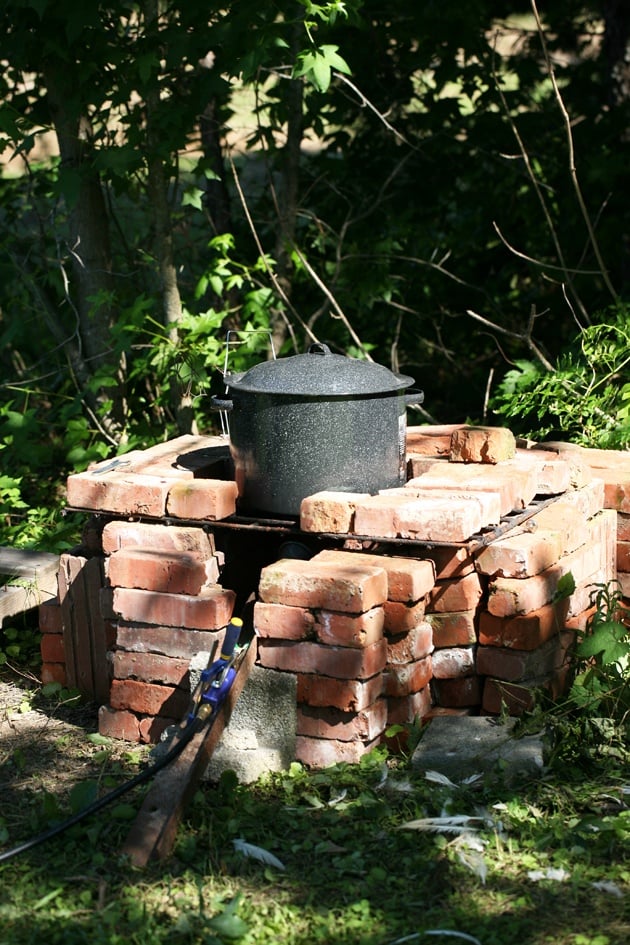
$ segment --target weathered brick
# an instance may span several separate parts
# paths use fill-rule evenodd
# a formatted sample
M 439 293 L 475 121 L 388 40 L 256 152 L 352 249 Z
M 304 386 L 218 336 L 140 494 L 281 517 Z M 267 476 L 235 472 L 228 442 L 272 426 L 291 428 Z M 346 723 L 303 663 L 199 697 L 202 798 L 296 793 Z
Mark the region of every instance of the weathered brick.
M 139 719 L 139 729 L 140 741 L 145 744 L 155 744 L 159 743 L 162 735 L 168 728 L 181 721 L 180 719 L 173 719 L 166 717 L 154 717 L 148 716 Z
M 488 714 L 499 714 L 505 711 L 512 716 L 519 716 L 525 711 L 532 709 L 535 703 L 537 691 L 541 690 L 547 692 L 552 700 L 556 700 L 566 693 L 569 678 L 567 670 L 562 670 L 550 676 L 534 678 L 517 682 L 511 682 L 487 677 L 484 682 L 482 702 L 482 710 Z
M 566 554 L 577 549 L 584 541 L 584 522 L 590 519 L 604 508 L 604 489 L 602 481 L 594 479 L 579 489 L 568 491 L 555 501 L 538 511 L 527 527 L 536 531 L 543 530 L 558 533 L 562 539 L 562 552 Z
M 296 731 L 298 736 L 306 736 L 315 738 L 334 739 L 344 742 L 360 740 L 368 743 L 381 735 L 387 724 L 387 701 L 381 698 L 371 705 L 357 712 L 343 712 L 336 708 L 313 707 L 308 705 L 298 705 Z
M 133 678 L 146 682 L 154 682 L 189 689 L 188 683 L 189 661 L 152 653 L 138 653 L 119 650 L 111 654 L 114 678 L 119 679 Z
M 432 656 L 433 676 L 438 679 L 452 679 L 467 676 L 475 673 L 475 659 L 476 647 L 455 647 L 435 650 Z
M 44 601 L 39 605 L 38 612 L 38 625 L 41 633 L 63 633 L 62 610 L 58 598 L 51 598 L 50 600 Z
M 219 651 L 225 635 L 225 629 L 208 631 L 169 626 L 165 627 L 146 625 L 121 621 L 117 624 L 115 642 L 118 648 L 139 653 L 156 653 L 168 656 L 190 660 L 196 653 L 203 652 L 211 653 L 215 647 Z
M 99 732 L 102 736 L 124 740 L 131 742 L 140 742 L 139 720 L 137 716 L 130 711 L 122 710 L 115 710 L 108 706 L 100 706 L 98 713 L 98 728 Z
M 407 452 L 427 456 L 443 456 L 448 458 L 451 447 L 451 438 L 454 432 L 463 428 L 464 424 L 412 426 L 407 428 L 406 439 Z
M 618 513 L 617 516 L 617 537 L 619 541 L 630 542 L 630 514 Z
M 340 647 L 317 643 L 297 641 L 288 641 L 276 642 L 260 638 L 258 642 L 258 659 L 261 665 L 282 671 L 301 673 L 318 673 L 340 679 L 367 679 L 379 672 L 385 667 L 387 655 L 386 642 L 382 640 L 363 648 Z
M 560 495 L 572 487 L 572 468 L 570 463 L 549 451 L 534 449 L 517 449 L 517 457 L 520 463 L 529 463 L 536 469 L 537 483 L 537 495 Z
M 238 492 L 236 482 L 230 480 L 194 479 L 173 482 L 167 496 L 166 505 L 166 512 L 174 518 L 207 521 L 215 521 L 227 518 L 235 513 Z
M 343 741 L 332 739 L 311 738 L 306 736 L 296 736 L 295 759 L 310 768 L 318 769 L 323 768 L 339 763 L 355 764 L 379 743 L 379 737 L 372 742 L 352 741 Z
M 302 499 L 300 510 L 300 528 L 306 532 L 342 534 L 354 532 L 354 519 L 357 500 L 365 499 L 368 495 L 328 491 L 323 491 Z
M 415 661 L 430 655 L 433 650 L 433 629 L 429 622 L 424 622 L 401 634 L 389 636 L 387 640 L 387 664 L 401 664 Z
M 392 663 L 388 664 L 383 674 L 385 696 L 398 698 L 417 692 L 426 687 L 432 678 L 432 657 L 428 656 L 414 662 L 403 664 Z
M 65 663 L 54 663 L 44 662 L 41 667 L 40 674 L 41 680 L 43 684 L 52 683 L 57 683 L 64 687 L 68 684 L 66 667 Z
M 386 601 L 383 606 L 384 618 L 384 628 L 387 634 L 398 634 L 410 630 L 424 621 L 426 606 L 424 601 L 409 605 L 395 601 Z
M 493 646 L 521 650 L 534 650 L 560 631 L 565 627 L 569 606 L 568 599 L 551 603 L 529 613 L 508 617 L 498 617 L 486 612 L 481 613 L 479 619 L 479 643 L 485 646 Z
M 449 502 L 457 501 L 468 502 L 473 502 L 478 505 L 482 524 L 478 528 L 485 528 L 491 525 L 498 525 L 501 520 L 501 498 L 497 492 L 485 492 L 460 489 L 421 489 L 416 485 L 415 480 L 395 490 L 390 490 L 391 493 L 396 492 L 400 495 L 412 495 L 417 499 L 432 501 L 439 499 Z
M 480 646 L 477 651 L 476 667 L 479 675 L 485 675 L 509 681 L 514 681 L 545 676 L 562 668 L 567 664 L 569 650 L 575 639 L 575 634 L 570 631 L 556 635 L 535 650 L 523 651 L 506 648 Z
M 40 646 L 41 657 L 44 663 L 65 663 L 65 652 L 63 635 L 58 633 L 44 633 L 41 637 Z
M 365 612 L 383 603 L 387 597 L 387 577 L 383 568 L 351 565 L 341 568 L 337 564 L 291 559 L 283 559 L 264 568 L 261 573 L 258 592 L 263 602 L 355 613 Z
M 395 492 L 390 495 L 385 493 L 368 497 L 358 502 L 355 511 L 354 533 L 371 537 L 397 537 L 398 533 L 394 518 L 395 510 L 399 507 L 403 507 L 409 502 L 414 502 L 413 498 L 408 499 L 405 495 Z
M 439 581 L 429 596 L 427 607 L 427 613 L 451 613 L 475 610 L 482 596 L 483 588 L 479 576 L 473 572 L 457 580 Z
M 464 542 L 490 523 L 484 519 L 481 505 L 475 497 L 465 497 L 458 493 L 449 497 L 445 495 L 435 499 L 423 497 L 402 505 L 394 510 L 393 520 L 395 533 L 401 537 L 423 541 Z
M 513 510 L 527 507 L 535 496 L 537 485 L 535 471 L 526 466 L 519 466 L 517 462 L 508 460 L 492 467 L 482 467 L 476 464 L 462 464 L 439 461 L 433 464 L 420 475 L 407 483 L 408 487 L 422 490 L 431 489 L 479 492 L 478 491 L 494 492 L 500 496 L 501 515 L 504 515 Z
M 419 601 L 432 589 L 435 579 L 435 566 L 432 560 L 382 555 L 326 549 L 310 560 L 337 563 L 341 566 L 363 564 L 369 567 L 382 567 L 387 573 L 387 600 L 407 603 Z
M 405 725 L 412 724 L 425 718 L 431 710 L 432 698 L 429 685 L 422 689 L 400 697 L 391 697 L 387 698 L 388 712 L 388 725 Z
M 332 706 L 347 712 L 356 712 L 366 708 L 378 699 L 383 693 L 383 680 L 381 672 L 367 680 L 350 679 L 336 679 L 315 674 L 299 672 L 297 676 L 297 702 L 314 706 Z
M 212 557 L 215 551 L 214 538 L 201 528 L 142 522 L 115 521 L 107 522 L 102 531 L 102 547 L 105 555 L 122 549 L 136 547 L 147 547 L 157 551 L 173 552 L 196 553 L 206 558 Z
M 481 704 L 483 688 L 482 681 L 478 675 L 450 679 L 433 679 L 432 684 L 432 690 L 436 701 L 441 707 L 460 708 L 477 706 Z
M 596 475 L 604 481 L 605 500 L 605 508 L 610 509 L 623 513 L 630 513 L 630 472 L 613 470 L 601 470 Z
M 460 578 L 474 570 L 474 561 L 470 552 L 464 547 L 455 548 L 443 547 L 423 549 L 423 557 L 427 557 L 434 562 L 436 581 L 455 578 Z
M 110 512 L 126 516 L 140 515 L 158 517 L 163 517 L 165 513 L 167 496 L 173 480 L 161 477 L 141 475 L 113 470 L 99 475 L 88 472 L 73 474 L 68 477 L 66 490 L 68 506 L 76 508 Z
M 450 447 L 450 461 L 455 462 L 492 464 L 511 459 L 516 455 L 516 442 L 513 434 L 508 428 L 500 427 L 471 427 L 461 428 L 452 432 Z
M 233 591 L 217 586 L 202 588 L 198 596 L 162 593 L 138 589 L 114 588 L 113 595 L 113 607 L 115 612 L 127 622 L 153 624 L 157 626 L 185 627 L 191 629 L 212 630 L 226 626 L 232 615 L 236 595 Z
M 141 714 L 155 716 L 160 715 L 172 718 L 182 718 L 187 710 L 189 703 L 189 693 L 172 686 L 157 685 L 132 679 L 119 680 L 113 679 L 110 694 L 110 704 L 112 708 L 137 712 Z
M 158 550 L 147 548 L 125 548 L 112 553 L 108 559 L 108 577 L 112 586 L 142 589 L 176 594 L 197 595 L 207 582 L 206 561 L 202 556 L 193 552 L 177 552 Z
M 258 636 L 278 639 L 295 640 L 314 638 L 315 634 L 315 615 L 307 608 L 275 603 L 266 603 L 258 601 L 254 606 L 254 627 Z
M 384 612 L 382 607 L 377 607 L 362 614 L 354 615 L 322 610 L 316 612 L 315 626 L 316 636 L 320 643 L 331 645 L 353 647 L 363 647 L 371 645 L 382 639 L 384 623 Z
M 616 546 L 616 564 L 617 570 L 626 573 L 630 572 L 630 541 L 619 541 L 618 539 Z
M 521 578 L 532 576 L 540 573 L 555 564 L 563 554 L 563 543 L 560 533 L 537 528 L 534 532 L 521 530 L 517 533 L 496 540 L 484 547 L 475 560 L 477 570 L 486 575 Z
M 444 647 L 463 646 L 474 644 L 477 639 L 475 620 L 476 610 L 440 614 L 436 613 L 427 614 L 426 619 L 432 628 L 433 634 L 433 643 L 435 647 Z

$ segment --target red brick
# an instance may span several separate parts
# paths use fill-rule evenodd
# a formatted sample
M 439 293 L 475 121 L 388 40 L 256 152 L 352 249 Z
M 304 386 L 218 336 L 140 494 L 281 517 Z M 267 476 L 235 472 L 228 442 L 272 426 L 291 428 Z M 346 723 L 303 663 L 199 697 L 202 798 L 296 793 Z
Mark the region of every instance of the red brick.
M 338 563 L 340 567 L 359 565 L 370 567 L 382 567 L 387 573 L 387 600 L 408 603 L 416 602 L 424 598 L 432 589 L 435 581 L 435 566 L 431 560 L 401 557 L 392 557 L 385 555 L 332 550 L 328 549 L 317 554 L 312 560 L 333 563 Z
M 120 679 L 133 678 L 147 682 L 153 682 L 187 688 L 189 665 L 189 660 L 178 659 L 152 653 L 137 653 L 126 651 L 117 651 L 112 654 L 113 672 L 115 678 Z
M 173 481 L 166 478 L 134 474 L 127 472 L 113 471 L 96 476 L 88 471 L 70 475 L 67 481 L 67 502 L 70 507 L 100 511 L 106 511 L 126 516 L 140 515 L 158 517 L 163 517 L 165 513 L 167 496 Z
M 64 640 L 62 635 L 57 633 L 44 633 L 41 637 L 40 647 L 42 659 L 44 663 L 65 663 L 65 657 Z
M 384 627 L 387 634 L 398 634 L 407 631 L 424 622 L 426 607 L 423 599 L 421 602 L 410 605 L 394 601 L 386 601 L 383 606 L 384 616 Z
M 277 639 L 294 640 L 311 639 L 315 637 L 315 616 L 309 609 L 275 603 L 266 603 L 258 601 L 254 606 L 254 623 L 255 631 L 258 636 Z
M 353 532 L 354 527 L 354 521 L 356 501 L 367 498 L 367 494 L 361 494 L 325 491 L 308 496 L 302 500 L 300 510 L 300 528 L 306 532 L 341 534 Z
M 377 607 L 358 616 L 322 610 L 316 613 L 315 628 L 317 638 L 320 643 L 331 645 L 351 647 L 363 647 L 371 645 L 383 638 L 384 612 L 382 607 Z
M 520 463 L 530 463 L 536 471 L 537 481 L 537 495 L 554 495 L 561 494 L 570 489 L 572 481 L 572 468 L 569 462 L 546 450 L 530 449 L 517 449 L 517 457 Z
M 152 717 L 148 716 L 140 719 L 139 724 L 139 731 L 140 741 L 145 744 L 156 744 L 160 742 L 161 737 L 166 730 L 174 724 L 178 724 L 180 720 L 158 717 Z
M 359 613 L 367 611 L 383 603 L 387 596 L 387 577 L 383 568 L 354 565 L 341 566 L 324 562 L 283 559 L 262 569 L 258 592 L 263 602 L 322 609 L 347 613 Z
M 433 633 L 433 643 L 435 647 L 443 647 L 464 646 L 475 643 L 477 639 L 475 623 L 475 610 L 456 612 L 441 614 L 433 613 L 427 615 L 427 622 L 431 625 Z
M 482 709 L 485 713 L 498 715 L 505 711 L 512 716 L 520 716 L 524 711 L 532 709 L 535 704 L 537 691 L 542 690 L 548 693 L 552 699 L 558 699 L 566 693 L 567 685 L 567 672 L 561 672 L 548 677 L 538 678 L 515 683 L 487 677 L 484 683 L 482 703 Z
M 456 580 L 439 581 L 429 596 L 427 612 L 432 613 L 452 613 L 475 610 L 482 596 L 482 586 L 479 576 L 474 572 Z
M 475 674 L 475 653 L 476 647 L 453 647 L 435 650 L 432 656 L 433 670 L 433 676 L 437 679 L 452 679 Z
M 381 671 L 386 664 L 387 648 L 384 640 L 362 648 L 339 647 L 316 643 L 287 641 L 277 642 L 260 639 L 258 643 L 258 660 L 262 666 L 288 672 L 305 673 L 317 673 L 339 679 L 367 679 Z
M 382 698 L 359 712 L 343 712 L 335 708 L 317 708 L 307 705 L 298 705 L 296 731 L 298 736 L 306 736 L 314 738 L 335 739 L 343 742 L 360 740 L 367 743 L 381 735 L 387 724 L 387 702 Z
M 522 578 L 536 575 L 557 563 L 563 553 L 563 542 L 560 533 L 538 528 L 534 531 L 520 531 L 499 539 L 486 546 L 476 557 L 476 567 L 481 573 L 494 576 Z
M 63 633 L 62 612 L 61 607 L 58 599 L 51 599 L 40 603 L 38 610 L 38 625 L 41 633 Z
M 412 724 L 425 718 L 431 710 L 431 688 L 427 686 L 420 690 L 401 697 L 389 697 L 387 701 L 388 707 L 388 725 L 401 725 Z
M 206 582 L 206 573 L 205 560 L 198 554 L 187 552 L 174 553 L 146 548 L 129 548 L 113 552 L 108 559 L 108 578 L 112 586 L 142 589 L 177 594 L 197 595 Z
M 422 497 L 395 509 L 393 517 L 395 534 L 401 537 L 422 541 L 437 541 L 454 543 L 466 541 L 489 523 L 484 517 L 482 508 L 478 500 L 474 497 L 467 498 L 460 494 L 435 498 L 425 497 L 426 492 Z
M 49 663 L 47 662 L 42 664 L 40 672 L 41 681 L 43 684 L 52 683 L 57 683 L 62 686 L 66 686 L 68 681 L 65 663 Z
M 581 488 L 567 492 L 549 505 L 537 512 L 529 527 L 535 530 L 542 530 L 559 533 L 562 540 L 562 552 L 566 554 L 575 550 L 584 542 L 584 522 L 594 516 L 604 508 L 604 488 L 601 480 L 592 480 Z
M 433 631 L 431 626 L 428 622 L 424 622 L 403 633 L 389 637 L 387 641 L 387 658 L 388 664 L 395 663 L 406 663 L 421 659 L 431 654 L 433 650 Z
M 428 656 L 415 662 L 404 664 L 388 664 L 383 674 L 384 682 L 384 692 L 387 697 L 405 697 L 426 687 L 432 678 L 432 657 Z
M 459 708 L 444 707 L 438 706 L 433 706 L 427 715 L 427 721 L 429 721 L 433 718 L 438 717 L 464 717 L 476 714 L 471 707 Z
M 504 515 L 513 510 L 527 507 L 536 493 L 537 485 L 535 471 L 526 466 L 519 466 L 516 461 L 507 461 L 490 468 L 486 466 L 439 462 L 435 463 L 414 479 L 410 480 L 407 485 L 421 490 L 434 489 L 478 492 L 483 491 L 493 492 L 499 495 L 501 514 Z
M 148 547 L 156 551 L 197 553 L 208 559 L 214 555 L 214 538 L 201 528 L 148 523 L 144 522 L 111 521 L 104 526 L 102 533 L 102 546 L 105 554 L 132 547 Z
M 100 706 L 98 713 L 98 729 L 100 734 L 106 737 L 114 738 L 124 740 L 131 742 L 140 742 L 139 719 L 131 712 L 123 710 L 119 711 L 107 706 Z
M 209 631 L 190 629 L 183 627 L 163 627 L 121 622 L 117 625 L 115 644 L 118 648 L 139 653 L 157 653 L 176 658 L 190 659 L 199 652 L 211 653 L 216 645 L 218 651 L 223 641 L 225 630 Z
M 297 677 L 297 702 L 315 706 L 327 706 L 336 707 L 346 712 L 356 712 L 362 710 L 376 701 L 383 691 L 383 681 L 381 672 L 364 681 L 354 679 L 342 680 L 313 674 L 299 673 Z
M 617 537 L 619 541 L 630 542 L 630 514 L 618 513 L 617 516 Z
M 113 597 L 113 605 L 115 612 L 128 622 L 145 623 L 156 625 L 208 630 L 221 628 L 227 625 L 232 615 L 236 595 L 233 591 L 216 586 L 203 588 L 198 596 L 162 593 L 138 589 L 114 588 Z
M 630 541 L 619 541 L 618 539 L 616 547 L 616 562 L 617 570 L 626 573 L 630 573 Z
M 463 428 L 464 424 L 442 425 L 412 426 L 407 428 L 406 440 L 407 452 L 427 456 L 443 456 L 448 458 L 451 446 L 451 438 L 454 432 Z
M 427 471 L 436 467 L 440 464 L 448 466 L 449 462 L 448 455 L 444 455 L 420 454 L 416 452 L 409 452 L 407 458 L 407 480 L 411 481 L 421 476 Z M 448 442 L 448 450 L 450 453 L 450 436 Z
M 461 428 L 452 432 L 450 447 L 450 461 L 455 462 L 491 464 L 514 458 L 516 451 L 516 442 L 513 434 L 508 428 L 500 427 L 471 427 Z
M 498 492 L 432 488 L 423 490 L 412 482 L 396 490 L 400 494 L 412 494 L 417 500 L 434 501 L 440 499 L 447 502 L 458 501 L 477 503 L 481 518 L 480 528 L 499 524 L 501 517 L 501 498 Z
M 236 501 L 238 492 L 236 482 L 229 480 L 193 479 L 174 482 L 169 490 L 166 505 L 167 514 L 180 519 L 215 521 L 224 519 L 234 514 L 236 510 Z
M 340 740 L 312 738 L 305 736 L 296 736 L 295 759 L 310 768 L 318 769 L 341 763 L 356 764 L 366 754 L 379 743 L 379 738 L 367 743 L 359 741 L 345 742 Z
M 474 561 L 469 551 L 465 548 L 436 547 L 431 549 L 423 549 L 423 556 L 434 561 L 436 581 L 454 578 L 460 578 L 474 570 Z
M 479 615 L 479 641 L 481 645 L 526 650 L 533 650 L 559 632 L 565 626 L 568 612 L 568 602 L 566 599 L 553 604 L 549 604 L 529 613 L 510 617 L 496 617 L 485 611 Z
M 537 649 L 529 651 L 521 651 L 505 648 L 480 646 L 477 651 L 477 670 L 479 674 L 514 682 L 529 678 L 543 677 L 567 665 L 569 649 L 575 639 L 574 633 L 570 631 L 555 636 Z
M 364 535 L 370 537 L 397 537 L 398 533 L 394 518 L 396 509 L 416 500 L 412 497 L 408 498 L 397 491 L 390 494 L 382 494 L 368 497 L 358 502 L 356 507 L 355 514 L 354 530 L 355 534 Z
M 433 679 L 432 688 L 437 703 L 442 707 L 457 708 L 463 708 L 481 705 L 483 687 L 481 678 L 477 675 L 453 679 Z
M 111 686 L 110 697 L 110 704 L 112 708 L 132 711 L 147 715 L 160 715 L 170 718 L 182 718 L 188 709 L 190 695 L 184 691 L 171 686 L 153 684 L 131 679 L 120 680 L 114 679 Z

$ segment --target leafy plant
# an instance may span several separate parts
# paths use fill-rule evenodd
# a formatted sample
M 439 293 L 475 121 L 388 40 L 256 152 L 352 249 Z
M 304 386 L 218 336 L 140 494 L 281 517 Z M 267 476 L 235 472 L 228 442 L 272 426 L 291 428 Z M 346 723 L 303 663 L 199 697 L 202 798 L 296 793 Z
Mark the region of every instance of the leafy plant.
M 498 414 L 516 422 L 516 426 L 521 434 L 540 440 L 561 439 L 587 446 L 610 449 L 622 449 L 630 446 L 630 383 L 626 381 L 630 355 L 630 307 L 620 306 L 605 315 L 606 321 L 583 328 L 561 355 L 552 370 L 545 369 L 541 364 L 526 360 L 517 360 L 514 367 L 505 375 L 492 401 L 492 407 Z

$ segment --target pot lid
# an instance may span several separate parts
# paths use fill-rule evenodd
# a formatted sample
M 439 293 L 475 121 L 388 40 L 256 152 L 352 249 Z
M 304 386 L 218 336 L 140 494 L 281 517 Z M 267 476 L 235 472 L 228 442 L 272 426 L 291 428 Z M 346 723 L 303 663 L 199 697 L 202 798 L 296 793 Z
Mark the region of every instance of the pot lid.
M 318 396 L 337 397 L 359 395 L 371 395 L 401 390 L 413 385 L 414 379 L 405 375 L 397 374 L 382 365 L 332 353 L 326 344 L 317 343 L 311 345 L 306 353 L 259 363 L 243 374 L 225 376 L 225 381 L 228 387 L 249 392 L 305 396 Z

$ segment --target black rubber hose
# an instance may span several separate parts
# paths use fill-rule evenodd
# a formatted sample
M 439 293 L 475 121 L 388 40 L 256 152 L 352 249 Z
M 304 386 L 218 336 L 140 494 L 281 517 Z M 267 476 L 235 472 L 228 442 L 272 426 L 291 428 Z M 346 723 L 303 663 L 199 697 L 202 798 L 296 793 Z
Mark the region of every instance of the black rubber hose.
M 94 814 L 129 791 L 153 777 L 176 758 L 203 724 L 201 719 L 195 717 L 183 730 L 181 736 L 171 749 L 154 763 L 130 780 L 126 782 L 83 809 L 76 814 L 16 847 L 0 854 L 0 864 L 14 857 L 57 836 L 88 817 Z

